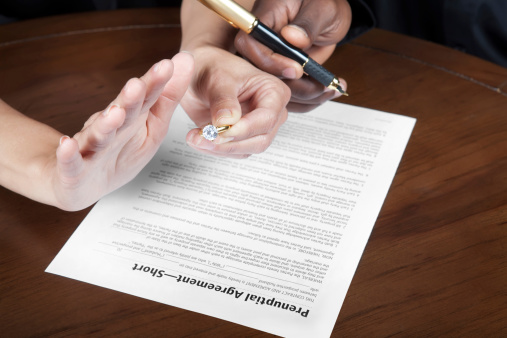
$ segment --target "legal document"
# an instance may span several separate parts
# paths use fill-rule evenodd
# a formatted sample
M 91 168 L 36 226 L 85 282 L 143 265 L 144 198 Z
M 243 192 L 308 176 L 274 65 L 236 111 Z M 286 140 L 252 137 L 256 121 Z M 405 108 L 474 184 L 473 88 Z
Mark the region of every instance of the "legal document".
M 333 102 L 329 102 L 306 114 L 291 114 L 268 150 L 245 160 L 226 159 L 200 154 L 185 144 L 186 132 L 195 126 L 180 107 L 175 112 L 168 135 L 154 158 L 132 182 L 105 197 L 97 203 L 45 271 L 215 317 L 284 337 L 329 337 L 366 244 L 394 176 L 415 123 L 413 118 Z

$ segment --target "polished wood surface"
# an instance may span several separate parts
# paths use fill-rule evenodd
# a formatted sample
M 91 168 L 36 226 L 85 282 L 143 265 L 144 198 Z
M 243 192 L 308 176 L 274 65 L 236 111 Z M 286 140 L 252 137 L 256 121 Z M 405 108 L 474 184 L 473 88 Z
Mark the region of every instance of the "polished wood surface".
M 395 335 L 405 337 L 499 337 L 507 334 L 507 69 L 437 45 L 380 30 L 373 30 L 351 43 L 338 48 L 326 66 L 348 81 L 350 96 L 339 101 L 418 118 L 416 126 L 347 295 L 333 332 L 333 337 L 383 337 Z M 130 77 L 141 75 L 152 64 L 177 52 L 181 40 L 177 12 L 171 8 L 88 13 L 42 19 L 0 26 L 0 98 L 26 114 L 71 135 L 78 131 L 89 115 L 104 108 Z M 46 273 L 45 269 L 89 211 L 70 213 L 33 202 L 0 187 L 0 337 L 97 335 L 101 336 L 226 337 L 271 335 L 232 323 Z

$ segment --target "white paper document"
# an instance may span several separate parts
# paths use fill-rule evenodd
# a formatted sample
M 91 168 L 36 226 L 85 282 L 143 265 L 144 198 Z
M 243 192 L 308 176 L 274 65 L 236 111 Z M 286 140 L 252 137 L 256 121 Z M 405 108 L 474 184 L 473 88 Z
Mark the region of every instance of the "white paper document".
M 332 102 L 328 102 L 307 114 L 291 114 L 268 151 L 245 160 L 235 160 L 202 155 L 185 145 L 185 134 L 194 126 L 180 107 L 174 115 L 167 138 L 151 162 L 133 181 L 98 202 L 47 269 L 49 272 L 233 322 L 281 336 L 292 337 L 329 337 L 351 281 L 414 126 L 416 119 Z

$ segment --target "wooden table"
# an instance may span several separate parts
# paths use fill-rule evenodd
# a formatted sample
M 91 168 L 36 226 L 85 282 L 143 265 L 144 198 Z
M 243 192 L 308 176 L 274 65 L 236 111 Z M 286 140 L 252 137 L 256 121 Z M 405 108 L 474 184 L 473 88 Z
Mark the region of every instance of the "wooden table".
M 340 100 L 346 103 L 416 117 L 418 121 L 350 288 L 333 333 L 333 337 L 440 336 L 469 337 L 507 335 L 507 69 L 437 45 L 380 30 L 373 30 L 352 43 L 338 48 L 327 66 L 348 81 L 350 97 Z M 104 108 L 130 77 L 141 75 L 152 64 L 177 52 L 180 40 L 177 10 L 169 9 L 87 13 L 29 21 L 0 27 L 0 97 L 27 115 L 47 123 L 66 134 L 76 133 L 90 114 Z M 200 337 L 270 336 L 264 333 L 228 322 L 46 273 L 45 269 L 89 211 L 70 213 L 36 203 L 0 187 L 0 336 L 10 337 L 79 335 Z

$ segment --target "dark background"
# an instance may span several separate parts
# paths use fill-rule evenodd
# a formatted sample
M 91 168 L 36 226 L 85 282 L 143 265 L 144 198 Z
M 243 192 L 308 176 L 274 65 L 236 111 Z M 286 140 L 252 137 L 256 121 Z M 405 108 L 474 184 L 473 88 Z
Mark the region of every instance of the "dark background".
M 501 0 L 349 0 L 353 11 L 353 23 L 346 41 L 353 39 L 372 28 L 376 27 L 438 43 L 507 67 L 507 1 Z M 0 6 L 0 23 L 6 23 L 45 16 L 63 14 L 84 11 L 152 7 L 162 6 L 167 7 L 181 6 L 181 0 L 28 0 L 17 0 L 13 1 L 1 1 Z

